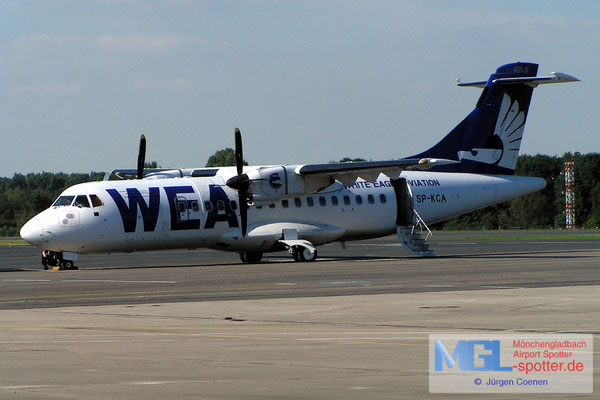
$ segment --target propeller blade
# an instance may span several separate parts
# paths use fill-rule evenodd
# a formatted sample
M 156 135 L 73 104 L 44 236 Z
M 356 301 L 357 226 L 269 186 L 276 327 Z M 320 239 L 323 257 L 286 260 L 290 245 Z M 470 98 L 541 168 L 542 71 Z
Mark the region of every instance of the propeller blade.
M 250 180 L 247 174 L 243 173 L 244 160 L 243 157 L 243 150 L 241 133 L 239 129 L 235 127 L 234 139 L 235 137 L 235 162 L 237 173 L 237 175 L 227 180 L 226 185 L 231 188 L 238 191 L 239 202 L 240 206 L 240 217 L 242 237 L 245 237 L 247 232 L 247 225 L 248 199 L 247 201 L 248 194 L 247 192 L 250 186 Z
M 244 162 L 243 157 L 243 153 L 241 133 L 239 129 L 235 127 L 235 160 L 237 171 L 238 176 L 242 174 L 243 170 L 243 164 Z
M 240 215 L 241 229 L 242 237 L 245 237 L 247 232 L 247 216 L 248 206 L 246 198 L 247 194 L 245 191 L 239 191 Z
M 146 143 L 146 139 L 144 135 L 141 135 L 138 155 L 137 168 L 137 179 L 143 179 L 143 174 L 145 163 Z

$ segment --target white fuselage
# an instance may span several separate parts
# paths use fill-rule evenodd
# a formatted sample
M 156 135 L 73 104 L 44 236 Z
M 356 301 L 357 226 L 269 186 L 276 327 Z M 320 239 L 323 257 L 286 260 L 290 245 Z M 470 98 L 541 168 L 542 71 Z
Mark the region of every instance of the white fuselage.
M 180 178 L 93 182 L 76 185 L 66 190 L 61 196 L 97 195 L 103 205 L 77 206 L 69 205 L 52 207 L 37 215 L 22 228 L 22 236 L 31 243 L 48 250 L 78 253 L 131 251 L 160 249 L 208 247 L 228 251 L 271 251 L 285 229 L 296 230 L 299 238 L 318 245 L 334 241 L 379 237 L 394 233 L 397 209 L 395 194 L 388 177 L 381 175 L 373 183 L 358 179 L 353 186 L 347 187 L 337 182 L 318 193 L 279 200 L 269 205 L 250 206 L 248 213 L 248 234 L 243 238 L 239 227 L 239 201 L 237 192 L 224 184 L 235 172 L 230 168 L 222 168 L 217 176 L 196 178 L 188 177 Z M 400 175 L 411 184 L 415 209 L 426 223 L 432 223 L 540 190 L 546 185 L 542 178 L 454 173 L 438 173 L 422 171 L 405 171 Z

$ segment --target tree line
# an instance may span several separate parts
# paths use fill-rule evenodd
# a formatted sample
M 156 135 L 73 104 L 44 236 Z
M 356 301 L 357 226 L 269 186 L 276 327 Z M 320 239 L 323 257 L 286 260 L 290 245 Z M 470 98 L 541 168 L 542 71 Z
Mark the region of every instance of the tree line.
M 53 173 L 44 172 L 40 173 L 31 173 L 26 175 L 16 174 L 11 178 L 0 178 L 0 236 L 17 236 L 21 226 L 31 218 L 51 205 L 62 191 L 71 186 L 80 183 L 103 179 L 104 173 L 98 172 L 65 174 L 67 173 Z
M 592 229 L 600 227 L 600 153 L 595 153 L 566 153 L 562 157 L 542 155 L 519 155 L 516 167 L 516 175 L 543 177 L 547 183 L 546 187 L 539 192 L 483 209 L 434 225 L 435 229 L 454 230 L 470 229 L 481 230 L 520 228 L 534 229 L 541 228 L 564 228 L 565 223 L 564 210 L 565 206 L 564 187 L 564 162 L 573 160 L 575 164 L 575 221 L 577 227 Z M 30 218 L 50 206 L 62 191 L 68 187 L 79 183 L 103 179 L 105 173 L 99 172 L 66 174 L 42 172 L 43 173 L 16 174 L 11 178 L 0 178 L 0 236 L 17 236 L 21 226 Z M 220 153 L 209 162 L 210 166 L 234 165 L 231 148 L 224 153 Z
M 516 166 L 515 175 L 524 176 L 543 177 L 546 181 L 546 187 L 541 191 L 466 214 L 434 225 L 433 228 L 448 230 L 466 230 L 517 229 L 563 229 L 565 225 L 565 196 L 564 165 L 566 161 L 574 161 L 575 225 L 580 228 L 597 229 L 600 225 L 600 153 L 579 154 L 565 153 L 562 157 L 542 155 L 522 155 L 518 157 Z

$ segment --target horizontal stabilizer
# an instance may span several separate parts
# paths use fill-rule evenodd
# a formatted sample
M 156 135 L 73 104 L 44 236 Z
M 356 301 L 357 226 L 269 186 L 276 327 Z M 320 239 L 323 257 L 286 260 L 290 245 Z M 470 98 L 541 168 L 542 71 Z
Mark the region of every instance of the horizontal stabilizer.
M 567 74 L 558 72 L 551 72 L 551 76 L 533 77 L 520 77 L 500 78 L 492 80 L 493 84 L 509 85 L 512 84 L 525 84 L 533 88 L 534 88 L 541 84 L 560 83 L 577 82 L 581 80 Z M 487 85 L 488 81 L 462 82 L 461 80 L 457 80 L 457 86 L 462 87 L 474 87 L 483 88 Z
M 494 84 L 501 84 L 505 85 L 512 84 L 526 84 L 534 88 L 540 84 L 561 83 L 576 82 L 580 81 L 580 80 L 568 74 L 552 72 L 551 76 L 537 77 L 526 77 L 504 78 L 500 78 L 493 81 Z
M 464 82 L 463 82 L 459 79 L 457 79 L 457 86 L 462 87 L 473 87 L 484 88 L 487 82 L 487 81 Z

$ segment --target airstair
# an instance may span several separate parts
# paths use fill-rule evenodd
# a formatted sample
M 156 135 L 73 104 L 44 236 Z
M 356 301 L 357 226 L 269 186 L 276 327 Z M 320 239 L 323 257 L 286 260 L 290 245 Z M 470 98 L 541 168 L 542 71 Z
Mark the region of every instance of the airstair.
M 429 249 L 429 244 L 426 242 L 432 234 L 430 230 L 417 211 L 413 208 L 414 217 L 413 218 L 413 225 L 397 226 L 397 232 L 405 249 L 409 252 L 420 257 L 435 257 L 434 251 Z

